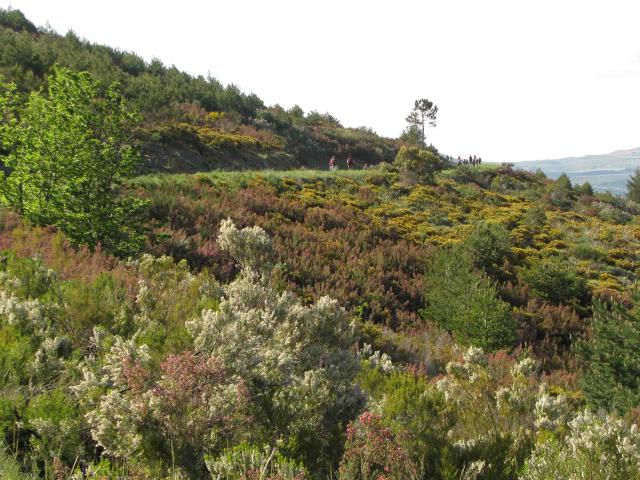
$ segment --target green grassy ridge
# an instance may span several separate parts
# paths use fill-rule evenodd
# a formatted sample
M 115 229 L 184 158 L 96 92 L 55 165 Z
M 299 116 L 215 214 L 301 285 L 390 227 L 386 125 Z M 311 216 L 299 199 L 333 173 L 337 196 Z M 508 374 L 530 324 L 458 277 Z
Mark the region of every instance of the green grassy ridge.
M 305 181 L 340 179 L 364 180 L 383 173 L 377 169 L 370 169 L 340 170 L 332 171 L 321 169 L 300 168 L 302 169 L 277 170 L 272 169 L 228 170 L 215 170 L 207 172 L 187 173 L 152 173 L 138 176 L 129 181 L 132 186 L 157 186 L 161 184 L 173 184 L 183 185 L 195 180 L 207 179 L 213 182 L 219 182 L 232 185 L 238 185 L 245 181 L 260 178 L 267 180 L 280 180 L 287 179 Z M 496 163 L 489 163 L 473 168 L 478 172 L 491 172 L 496 170 L 500 165 Z M 458 170 L 455 166 L 439 172 L 438 177 L 443 178 L 451 178 Z
M 474 171 L 485 172 L 489 172 L 494 171 L 501 166 L 499 163 L 491 162 L 487 162 L 475 167 L 471 167 Z M 443 170 L 438 174 L 442 177 L 446 178 L 450 178 L 452 174 L 458 170 L 458 166 L 454 166 Z
M 186 185 L 194 181 L 207 180 L 211 182 L 237 186 L 257 178 L 262 178 L 268 181 L 273 180 L 282 180 L 307 181 L 340 179 L 363 180 L 380 175 L 380 171 L 374 169 L 370 170 L 341 170 L 333 171 L 313 169 L 275 170 L 265 169 L 263 170 L 253 170 L 231 171 L 219 170 L 202 173 L 173 174 L 169 173 L 157 173 L 138 176 L 130 181 L 130 185 L 134 187 L 154 187 L 171 184 Z

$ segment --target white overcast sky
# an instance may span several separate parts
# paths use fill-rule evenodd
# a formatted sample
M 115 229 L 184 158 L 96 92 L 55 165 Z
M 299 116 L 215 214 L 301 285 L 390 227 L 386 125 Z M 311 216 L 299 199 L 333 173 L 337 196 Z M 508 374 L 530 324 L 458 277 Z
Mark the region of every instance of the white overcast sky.
M 91 41 L 137 52 L 146 60 L 156 57 L 192 74 L 210 74 L 224 83 L 234 83 L 244 91 L 257 93 L 267 104 L 278 103 L 287 108 L 297 103 L 305 110 L 329 111 L 347 126 L 369 126 L 382 135 L 396 137 L 405 126 L 404 120 L 416 98 L 427 97 L 440 107 L 438 127 L 428 132 L 428 138 L 442 151 L 453 156 L 475 154 L 492 161 L 515 161 L 601 153 L 640 146 L 640 0 L 519 0 L 325 1 L 281 0 L 140 1 L 0 0 L 0 5 L 21 9 L 36 25 L 48 25 L 62 34 L 70 29 Z

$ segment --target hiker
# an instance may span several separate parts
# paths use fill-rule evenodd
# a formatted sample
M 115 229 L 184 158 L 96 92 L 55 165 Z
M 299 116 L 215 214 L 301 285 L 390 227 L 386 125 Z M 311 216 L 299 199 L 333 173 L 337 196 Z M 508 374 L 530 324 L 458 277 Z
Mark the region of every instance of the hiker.
M 354 161 L 352 155 L 349 155 L 346 162 L 349 170 L 353 167 L 354 163 Z
M 332 155 L 329 161 L 329 170 L 331 171 L 335 170 L 335 166 L 336 160 L 335 155 Z

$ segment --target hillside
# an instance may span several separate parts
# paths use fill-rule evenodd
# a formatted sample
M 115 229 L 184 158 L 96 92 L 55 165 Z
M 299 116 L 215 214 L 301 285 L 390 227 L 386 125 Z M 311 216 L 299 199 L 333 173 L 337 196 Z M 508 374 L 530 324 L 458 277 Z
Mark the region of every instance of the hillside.
M 640 148 L 616 151 L 608 154 L 596 155 L 549 160 L 518 162 L 518 167 L 533 171 L 540 169 L 551 178 L 556 178 L 563 173 L 567 174 L 573 183 L 580 183 L 589 182 L 597 191 L 607 191 L 619 195 L 625 194 L 627 189 L 626 183 L 630 176 L 640 165 Z
M 143 122 L 136 134 L 143 150 L 146 171 L 191 172 L 223 169 L 324 167 L 332 154 L 343 160 L 350 153 L 360 165 L 393 160 L 398 147 L 397 140 L 380 137 L 368 128 L 346 128 L 330 113 L 304 112 L 296 106 L 286 110 L 278 105 L 268 106 L 256 95 L 243 93 L 234 85 L 225 86 L 212 77 L 193 77 L 156 59 L 146 62 L 135 53 L 124 52 L 79 38 L 72 32 L 62 35 L 48 29 L 35 27 L 19 10 L 0 9 L 0 75 L 7 81 L 14 82 L 22 92 L 27 93 L 46 86 L 47 77 L 55 64 L 77 71 L 87 71 L 104 84 L 118 82 L 125 97 L 143 115 Z
M 77 250 L 55 229 L 34 227 L 3 211 L 0 232 L 3 308 L 0 314 L 1 362 L 4 367 L 0 423 L 2 437 L 23 439 L 7 451 L 69 475 L 80 457 L 88 472 L 126 472 L 126 478 L 161 478 L 175 474 L 188 478 L 209 478 L 209 472 L 248 471 L 242 457 L 268 466 L 267 456 L 279 452 L 271 468 L 297 472 L 298 476 L 268 478 L 329 478 L 328 469 L 340 469 L 340 479 L 356 479 L 348 472 L 367 458 L 399 480 L 420 472 L 419 479 L 454 470 L 456 479 L 476 462 L 487 462 L 485 478 L 517 479 L 526 461 L 529 472 L 545 451 L 535 435 L 557 435 L 570 443 L 583 434 L 563 419 L 582 418 L 591 433 L 613 427 L 626 443 L 636 439 L 623 421 L 581 414 L 584 403 L 628 412 L 636 397 L 614 397 L 608 389 L 635 387 L 603 387 L 590 369 L 609 366 L 605 357 L 590 361 L 579 345 L 598 347 L 593 301 L 617 301 L 621 308 L 631 307 L 640 264 L 640 234 L 636 205 L 605 194 L 586 196 L 539 175 L 488 164 L 481 168 L 457 167 L 440 172 L 432 184 L 403 184 L 394 166 L 369 170 L 331 172 L 310 170 L 141 176 L 129 181 L 128 190 L 147 202 L 143 220 L 147 238 L 136 261 L 119 260 L 99 251 Z M 482 449 L 467 453 L 456 450 L 461 442 L 480 442 Z M 561 454 L 569 470 L 588 460 Z M 19 468 L 12 458 L 0 461 L 0 472 Z
M 345 129 L 332 116 L 264 106 L 258 97 L 115 50 L 34 27 L 18 10 L 0 10 L 0 66 L 12 83 L 0 83 L 0 480 L 548 480 L 553 478 L 640 479 L 640 202 L 624 197 L 505 164 L 457 165 L 428 147 L 406 146 L 365 129 Z M 326 169 L 326 155 L 355 155 L 355 168 Z M 438 109 L 424 98 L 425 114 L 434 118 Z M 613 154 L 621 159 L 638 155 L 635 151 Z M 104 86 L 117 79 L 121 88 Z

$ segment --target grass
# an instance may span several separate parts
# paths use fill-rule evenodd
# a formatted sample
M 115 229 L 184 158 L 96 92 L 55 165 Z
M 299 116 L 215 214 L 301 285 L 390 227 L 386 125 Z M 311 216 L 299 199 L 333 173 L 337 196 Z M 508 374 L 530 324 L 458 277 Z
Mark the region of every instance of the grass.
M 21 471 L 19 466 L 15 459 L 11 457 L 4 452 L 4 445 L 0 444 L 0 477 L 4 480 L 31 480 L 35 478 L 35 477 L 25 474 Z
M 213 183 L 224 183 L 230 185 L 238 185 L 259 177 L 269 180 L 279 180 L 286 179 L 307 181 L 337 178 L 363 179 L 381 173 L 376 170 L 340 170 L 334 171 L 306 169 L 294 169 L 292 170 L 255 170 L 233 171 L 213 171 L 205 173 L 187 174 L 152 174 L 136 177 L 129 182 L 132 187 L 157 187 L 168 183 L 176 185 L 183 185 L 191 182 L 195 179 L 209 180 Z
M 495 170 L 501 166 L 499 163 L 491 163 L 487 162 L 480 165 L 476 167 L 466 166 L 475 171 L 484 172 L 491 171 Z M 445 178 L 449 178 L 451 174 L 455 172 L 458 166 L 450 168 L 441 171 L 439 175 Z

